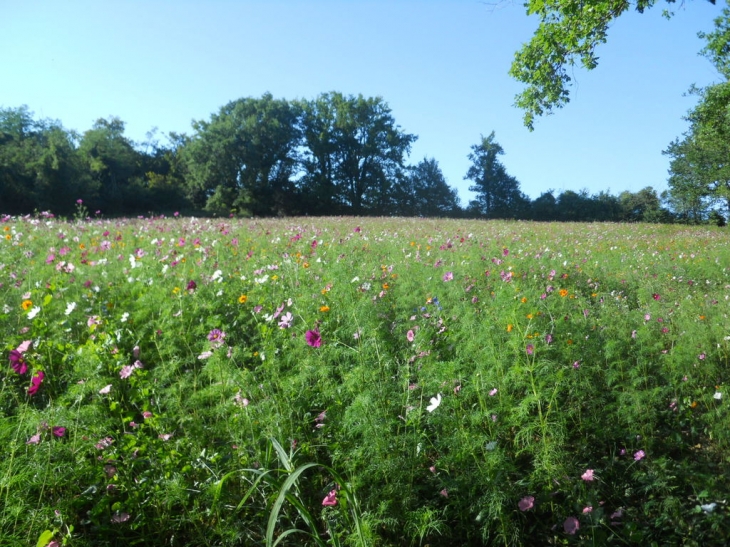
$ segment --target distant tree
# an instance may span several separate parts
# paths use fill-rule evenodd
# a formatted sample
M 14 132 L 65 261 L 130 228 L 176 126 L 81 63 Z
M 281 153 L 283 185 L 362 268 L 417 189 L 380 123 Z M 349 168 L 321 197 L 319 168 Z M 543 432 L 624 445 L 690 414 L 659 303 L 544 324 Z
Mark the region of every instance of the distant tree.
M 207 121 L 193 121 L 194 134 L 185 142 L 181 152 L 186 160 L 188 193 L 202 201 L 207 210 L 220 214 L 236 211 L 244 214 L 265 216 L 290 213 L 296 209 L 297 203 L 295 179 L 298 163 L 299 130 L 297 126 L 298 112 L 297 107 L 285 100 L 275 99 L 268 93 L 259 98 L 242 98 L 228 103 Z
M 396 125 L 389 106 L 379 97 L 371 98 L 347 96 L 337 92 L 321 94 L 317 99 L 301 103 L 302 112 L 301 125 L 304 146 L 303 157 L 304 175 L 300 184 L 304 194 L 314 197 L 311 210 L 324 213 L 371 214 L 387 214 L 395 211 L 394 186 L 404 168 L 404 161 L 416 136 L 405 133 Z
M 478 195 L 469 205 L 469 210 L 479 216 L 489 218 L 522 218 L 526 215 L 529 208 L 529 200 L 521 193 L 517 179 L 508 174 L 503 164 L 497 158 L 504 153 L 502 147 L 496 142 L 494 130 L 488 137 L 482 137 L 481 143 L 471 146 L 472 151 L 467 157 L 473 162 L 464 178 L 475 183 L 468 189 Z
M 143 154 L 135 148 L 135 143 L 124 135 L 125 123 L 116 116 L 108 119 L 98 119 L 88 131 L 84 132 L 79 145 L 79 151 L 86 168 L 99 189 L 99 201 L 94 202 L 93 207 L 98 208 L 107 213 L 127 214 L 139 210 L 144 184 L 144 161 Z
M 633 222 L 640 222 L 661 223 L 671 221 L 671 216 L 668 211 L 662 208 L 660 198 L 652 187 L 647 187 L 635 193 L 627 191 L 622 192 L 618 197 L 622 210 L 622 220 Z
M 458 216 L 460 211 L 459 200 L 457 191 L 449 186 L 436 160 L 432 158 L 425 158 L 416 165 L 409 167 L 403 177 L 396 193 L 396 214 L 405 214 L 414 216 L 435 217 Z
M 18 108 L 0 108 L 0 211 L 8 213 L 29 213 L 35 209 L 50 210 L 56 213 L 66 214 L 73 210 L 75 199 L 94 199 L 96 192 L 94 184 L 87 172 L 77 149 L 77 135 L 62 128 L 61 122 L 49 120 L 36 120 L 26 106 Z
M 531 203 L 531 207 L 530 218 L 537 221 L 553 221 L 558 219 L 558 214 L 557 201 L 554 195 L 554 190 L 551 189 L 543 193 Z

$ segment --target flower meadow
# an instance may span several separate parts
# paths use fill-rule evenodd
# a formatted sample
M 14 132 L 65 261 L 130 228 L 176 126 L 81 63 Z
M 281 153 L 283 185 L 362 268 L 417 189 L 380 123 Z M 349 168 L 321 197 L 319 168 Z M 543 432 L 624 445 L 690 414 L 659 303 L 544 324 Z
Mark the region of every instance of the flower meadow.
M 728 363 L 730 352 L 730 248 L 727 231 L 713 227 L 601 224 L 553 224 L 415 219 L 299 218 L 268 220 L 169 218 L 64 220 L 45 215 L 0 218 L 0 326 L 2 349 L 0 408 L 0 546 L 206 545 L 357 545 L 361 546 L 464 545 L 724 545 L 730 534 Z

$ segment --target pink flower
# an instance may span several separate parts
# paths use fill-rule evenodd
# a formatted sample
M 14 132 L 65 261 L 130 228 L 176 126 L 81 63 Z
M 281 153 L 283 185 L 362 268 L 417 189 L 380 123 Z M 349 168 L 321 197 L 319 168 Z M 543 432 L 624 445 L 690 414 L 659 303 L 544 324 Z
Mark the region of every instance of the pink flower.
M 527 496 L 523 498 L 518 502 L 518 506 L 521 511 L 526 511 L 534 507 L 534 497 L 532 496 Z
M 448 282 L 453 280 L 453 272 L 449 271 L 450 272 L 446 272 L 443 276 L 443 281 Z
M 39 444 L 41 437 L 40 433 L 37 433 L 31 437 L 26 443 L 27 444 Z
M 113 515 L 111 519 L 111 522 L 116 524 L 119 523 L 123 523 L 129 520 L 131 516 L 127 513 L 118 513 L 114 515 Z
M 528 355 L 532 355 L 534 352 L 534 348 L 533 344 L 527 344 L 526 349 L 525 347 L 526 352 Z
M 638 450 L 634 455 L 634 460 L 637 461 L 638 461 L 644 458 L 645 456 L 645 452 L 642 450 Z
M 24 341 L 18 346 L 17 351 L 22 354 L 29 350 L 30 347 L 33 341 L 27 340 L 25 341 Z
M 489 392 L 489 396 L 495 396 L 497 394 L 498 390 L 497 388 L 494 388 Z
M 593 469 L 587 469 L 581 476 L 581 478 L 585 481 L 593 481 L 594 479 L 594 473 Z
M 150 418 L 154 415 L 151 412 L 147 411 L 143 411 L 142 416 L 146 419 Z
M 413 330 L 408 330 L 407 335 L 406 333 L 407 340 L 412 343 L 415 337 Z
M 333 506 L 337 505 L 337 500 L 336 496 L 337 492 L 336 490 L 331 490 L 325 497 L 322 502 L 323 507 L 324 506 Z
M 592 512 L 593 508 L 592 506 L 587 506 L 582 510 L 583 514 L 587 514 L 591 512 Z
M 436 469 L 435 466 L 430 466 L 429 469 L 430 472 L 435 473 L 436 473 Z
M 580 526 L 578 519 L 572 516 L 567 518 L 564 522 L 563 527 L 565 532 L 572 535 L 578 530 L 579 530 Z
M 311 347 L 320 348 L 322 341 L 321 336 L 318 330 L 307 330 L 305 334 L 306 343 Z
M 65 436 L 66 430 L 66 428 L 61 426 L 55 426 L 53 427 L 52 428 L 52 434 L 55 436 L 60 438 Z
M 41 370 L 38 370 L 35 374 L 31 380 L 31 385 L 28 389 L 28 395 L 32 396 L 37 393 L 45 377 L 45 373 Z
M 661 296 L 659 294 L 655 293 L 653 295 L 652 293 L 652 298 L 656 301 L 660 300 L 661 298 Z
M 448 498 L 448 492 L 446 488 L 444 488 L 438 493 L 442 496 L 446 498 Z

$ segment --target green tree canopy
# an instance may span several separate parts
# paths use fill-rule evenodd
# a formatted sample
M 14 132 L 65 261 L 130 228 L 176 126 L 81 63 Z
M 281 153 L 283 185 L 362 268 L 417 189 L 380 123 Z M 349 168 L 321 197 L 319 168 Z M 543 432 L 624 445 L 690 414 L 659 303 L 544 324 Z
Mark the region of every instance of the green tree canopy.
M 496 142 L 494 130 L 488 137 L 482 137 L 481 142 L 471 147 L 472 151 L 467 157 L 473 162 L 464 178 L 475 183 L 468 189 L 478 195 L 470 204 L 469 209 L 474 214 L 488 218 L 520 218 L 525 215 L 525 210 L 529 205 L 529 200 L 521 193 L 517 179 L 508 174 L 503 164 L 499 161 L 498 156 L 504 154 L 503 148 Z

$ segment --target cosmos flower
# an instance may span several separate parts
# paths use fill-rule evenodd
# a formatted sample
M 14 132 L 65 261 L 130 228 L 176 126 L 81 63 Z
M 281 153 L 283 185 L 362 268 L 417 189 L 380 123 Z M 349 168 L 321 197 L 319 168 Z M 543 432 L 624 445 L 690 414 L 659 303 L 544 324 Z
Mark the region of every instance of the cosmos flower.
M 24 359 L 22 353 L 17 350 L 11 350 L 9 354 L 9 358 L 10 364 L 14 371 L 19 374 L 24 374 L 27 372 L 28 366 Z
M 323 507 L 324 506 L 336 506 L 338 501 L 336 497 L 337 491 L 335 490 L 331 490 L 325 497 L 322 502 Z
M 430 404 L 426 407 L 427 412 L 432 412 L 441 404 L 442 398 L 441 394 L 439 393 L 436 397 L 432 397 L 430 400 Z
M 534 507 L 534 502 L 535 498 L 532 496 L 527 496 L 523 498 L 518 502 L 518 506 L 521 511 L 526 511 Z
M 318 330 L 307 330 L 305 334 L 306 343 L 311 347 L 320 348 L 322 341 L 321 336 Z
M 45 377 L 45 373 L 41 370 L 38 370 L 35 374 L 31 380 L 31 385 L 28 389 L 28 395 L 32 396 L 37 393 Z

